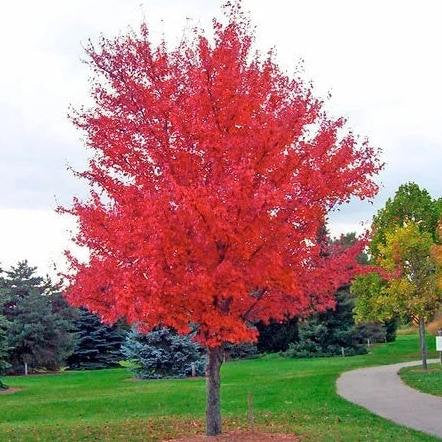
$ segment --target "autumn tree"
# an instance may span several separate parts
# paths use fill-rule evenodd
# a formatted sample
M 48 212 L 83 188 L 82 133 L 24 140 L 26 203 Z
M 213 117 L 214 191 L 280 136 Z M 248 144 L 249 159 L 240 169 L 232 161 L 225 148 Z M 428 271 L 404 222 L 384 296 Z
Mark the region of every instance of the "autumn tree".
M 442 199 L 433 199 L 427 190 L 419 187 L 416 183 L 410 182 L 399 186 L 393 198 L 388 199 L 384 207 L 374 216 L 372 225 L 373 235 L 370 244 L 370 253 L 375 259 L 379 252 L 379 246 L 385 244 L 387 231 L 388 233 L 398 227 L 402 227 L 407 222 L 414 222 L 418 227 L 420 232 L 427 232 L 436 240 L 436 229 L 439 219 L 442 214 Z
M 385 234 L 385 243 L 378 246 L 377 264 L 391 274 L 391 278 L 386 281 L 376 274 L 359 278 L 353 283 L 353 291 L 358 297 L 356 308 L 357 314 L 365 319 L 389 319 L 395 316 L 413 318 L 419 325 L 419 335 L 423 369 L 427 367 L 427 350 L 425 338 L 425 323 L 432 318 L 441 305 L 442 299 L 442 291 L 437 282 L 438 270 L 438 265 L 431 253 L 434 246 L 432 235 L 427 232 L 422 232 L 414 222 L 408 222 L 407 224 Z
M 436 231 L 438 242 L 433 245 L 431 249 L 431 254 L 434 261 L 436 265 L 436 284 L 438 289 L 442 291 L 442 217 L 439 221 Z
M 215 21 L 212 37 L 197 29 L 172 50 L 164 42 L 154 47 L 147 26 L 114 39 L 104 38 L 86 48 L 92 70 L 92 108 L 77 110 L 72 120 L 84 133 L 91 155 L 89 168 L 80 174 L 89 184 L 92 193 L 88 201 L 75 200 L 72 207 L 65 210 L 79 219 L 78 245 L 89 249 L 90 260 L 81 263 L 68 253 L 72 267 L 68 298 L 75 306 L 84 306 L 110 323 L 122 318 L 145 333 L 157 326 L 170 327 L 183 335 L 196 325 L 195 339 L 207 349 L 207 435 L 221 433 L 220 394 L 220 373 L 224 344 L 256 341 L 256 321 L 282 320 L 309 311 L 333 307 L 335 290 L 347 282 L 356 269 L 354 258 L 361 248 L 355 247 L 329 257 L 322 255 L 315 236 L 330 210 L 354 196 L 362 199 L 373 196 L 378 191 L 372 177 L 380 170 L 376 149 L 353 135 L 342 118 L 330 118 L 323 109 L 323 102 L 314 96 L 311 85 L 302 81 L 297 73 L 290 77 L 277 66 L 273 52 L 264 57 L 252 52 L 253 31 L 237 3 L 228 7 L 225 21 Z
M 395 315 L 410 318 L 418 323 L 423 362 L 425 366 L 425 324 L 431 314 L 432 308 L 432 300 L 435 295 L 428 287 L 419 292 L 419 286 L 424 281 L 418 281 L 416 272 L 419 267 L 419 278 L 424 276 L 434 289 L 435 263 L 430 257 L 430 247 L 437 239 L 437 227 L 442 211 L 442 199 L 433 199 L 427 190 L 421 188 L 416 184 L 412 182 L 400 186 L 393 197 L 388 199 L 384 208 L 380 209 L 373 219 L 372 230 L 372 239 L 369 246 L 371 263 L 385 270 L 384 275 L 370 274 L 358 278 L 353 284 L 352 290 L 358 297 L 356 313 L 359 320 L 392 320 Z M 410 253 L 413 254 L 412 247 L 416 247 L 416 254 L 413 258 L 413 270 L 407 260 Z M 384 278 L 390 271 L 392 278 Z M 404 303 L 405 297 L 409 300 Z M 393 261 L 393 248 L 395 248 Z

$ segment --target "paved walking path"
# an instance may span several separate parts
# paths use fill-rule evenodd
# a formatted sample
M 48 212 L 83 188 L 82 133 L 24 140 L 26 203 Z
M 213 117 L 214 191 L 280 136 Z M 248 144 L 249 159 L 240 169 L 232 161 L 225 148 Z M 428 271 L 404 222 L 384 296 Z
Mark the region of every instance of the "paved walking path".
M 365 368 L 345 372 L 337 379 L 337 390 L 338 394 L 348 400 L 365 408 L 378 415 L 402 425 L 442 438 L 442 398 L 428 394 L 422 393 L 405 385 L 397 373 L 403 367 L 420 365 L 421 361 L 418 361 L 389 365 Z M 436 359 L 428 361 L 429 363 L 438 362 Z

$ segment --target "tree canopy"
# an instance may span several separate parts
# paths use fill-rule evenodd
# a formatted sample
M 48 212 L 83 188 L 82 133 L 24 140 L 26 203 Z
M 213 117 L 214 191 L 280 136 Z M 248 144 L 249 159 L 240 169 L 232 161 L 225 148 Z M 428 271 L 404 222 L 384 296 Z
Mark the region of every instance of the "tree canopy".
M 330 210 L 354 197 L 362 199 L 373 197 L 378 189 L 373 179 L 381 167 L 376 148 L 353 134 L 343 119 L 327 116 L 321 98 L 315 97 L 311 84 L 302 80 L 299 72 L 290 76 L 278 67 L 272 50 L 265 57 L 253 51 L 254 33 L 248 19 L 241 11 L 239 1 L 226 7 L 226 20 L 213 20 L 213 36 L 209 37 L 198 28 L 171 50 L 164 42 L 153 46 L 147 26 L 115 38 L 103 38 L 86 49 L 93 75 L 91 96 L 94 104 L 88 109 L 81 108 L 73 116 L 73 121 L 83 132 L 92 156 L 87 170 L 79 174 L 90 184 L 91 196 L 87 201 L 75 200 L 73 206 L 65 210 L 78 218 L 80 230 L 75 242 L 90 251 L 90 260 L 84 264 L 71 256 L 72 271 L 68 296 L 73 305 L 84 306 L 110 323 L 122 318 L 145 332 L 157 326 L 166 326 L 187 334 L 193 324 L 197 325 L 196 339 L 209 349 L 208 380 L 218 378 L 223 344 L 256 340 L 257 330 L 252 324 L 257 321 L 282 320 L 306 311 L 323 310 L 334 305 L 334 292 L 354 274 L 356 247 L 329 258 L 321 254 L 317 233 Z M 219 379 L 211 384 L 219 392 Z
M 322 309 L 332 306 L 334 290 L 350 278 L 342 256 L 327 260 L 320 256 L 315 236 L 330 208 L 354 196 L 365 198 L 373 196 L 378 188 L 371 179 L 380 167 L 375 151 L 367 142 L 361 143 L 345 128 L 343 120 L 328 117 L 309 86 L 297 78 L 289 78 L 276 66 L 272 55 L 262 60 L 251 54 L 252 34 L 242 17 L 234 14 L 226 26 L 216 22 L 214 42 L 199 34 L 194 41 L 184 41 L 176 50 L 168 51 L 165 46 L 152 47 L 147 29 L 114 39 L 104 39 L 87 50 L 92 68 L 96 75 L 93 92 L 95 106 L 76 115 L 74 122 L 85 132 L 89 145 L 96 153 L 83 177 L 106 198 L 94 190 L 89 201 L 76 201 L 70 212 L 78 217 L 81 229 L 76 242 L 92 251 L 87 265 L 71 260 L 75 271 L 69 295 L 72 302 L 89 308 L 111 322 L 123 316 L 146 331 L 160 323 L 188 333 L 190 322 L 199 324 L 197 339 L 209 346 L 255 339 L 256 331 L 248 325 L 250 319 L 282 319 L 287 313 L 292 316 L 313 306 Z
M 353 290 L 358 296 L 356 311 L 359 318 L 370 319 L 388 319 L 395 316 L 410 317 L 417 319 L 422 318 L 426 320 L 431 319 L 440 306 L 442 291 L 437 286 L 437 265 L 431 254 L 434 243 L 430 233 L 420 231 L 419 227 L 413 221 L 385 234 L 385 245 L 378 245 L 377 263 L 384 269 L 392 274 L 391 280 L 383 280 L 378 274 L 371 274 L 357 279 L 353 285 Z
M 433 199 L 426 189 L 421 189 L 416 183 L 410 182 L 400 186 L 396 192 L 393 199 L 389 198 L 386 203 L 384 208 L 380 209 L 373 219 L 372 227 L 373 235 L 370 245 L 370 251 L 373 256 L 377 256 L 379 252 L 379 246 L 385 243 L 387 232 L 402 226 L 407 222 L 415 222 L 421 232 L 429 232 L 435 240 L 436 228 L 442 213 L 442 198 L 437 199 Z

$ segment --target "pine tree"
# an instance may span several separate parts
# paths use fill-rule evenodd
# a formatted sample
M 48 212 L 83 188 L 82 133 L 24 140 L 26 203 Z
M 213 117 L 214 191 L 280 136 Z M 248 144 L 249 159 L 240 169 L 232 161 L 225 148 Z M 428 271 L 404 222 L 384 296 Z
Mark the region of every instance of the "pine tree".
M 30 266 L 27 260 L 19 261 L 16 266 L 12 266 L 9 270 L 3 271 L 3 276 L 1 281 L 0 296 L 0 301 L 1 311 L 8 320 L 12 320 L 15 314 L 17 303 L 28 295 L 31 291 L 43 295 L 49 295 L 57 291 L 58 287 L 52 284 L 51 280 L 37 275 L 37 268 Z
M 8 358 L 9 348 L 7 340 L 7 322 L 4 316 L 0 315 L 0 376 L 4 374 L 7 368 L 9 368 Z M 7 388 L 5 384 L 0 380 L 0 390 Z
M 59 314 L 53 312 L 49 298 L 41 295 L 38 291 L 30 291 L 27 295 L 18 301 L 15 306 L 14 316 L 8 329 L 8 345 L 14 348 L 10 353 L 10 362 L 14 372 L 21 372 L 28 373 L 29 368 L 34 370 L 41 369 L 55 370 L 60 368 L 65 360 L 72 350 L 73 342 L 69 322 Z
M 248 343 L 232 344 L 228 343 L 224 345 L 224 356 L 226 360 L 244 359 L 248 359 L 255 358 L 259 355 L 257 345 L 253 343 Z
M 97 316 L 81 308 L 78 312 L 78 317 L 74 323 L 74 328 L 76 332 L 76 341 L 73 354 L 68 358 L 67 363 L 71 369 L 100 369 L 118 366 L 119 362 L 122 358 L 121 348 L 127 332 L 119 325 L 110 326 L 103 324 Z
M 258 351 L 262 353 L 269 352 L 273 352 L 286 351 L 291 343 L 298 341 L 298 318 L 296 317 L 282 322 L 271 321 L 268 325 L 260 322 L 257 325 L 259 333 L 257 344 Z
M 52 283 L 51 279 L 38 276 L 36 267 L 31 267 L 25 259 L 5 272 L 1 280 L 0 295 L 0 314 L 4 315 L 9 324 L 7 331 L 7 338 L 8 346 L 14 348 L 9 353 L 9 361 L 13 372 L 27 372 L 28 367 L 34 370 L 41 369 L 48 369 L 53 370 L 60 367 L 72 349 L 73 344 L 70 320 L 72 309 L 67 305 L 59 291 L 60 285 Z
M 316 314 L 311 317 L 299 322 L 299 338 L 298 342 L 290 345 L 285 355 L 291 357 L 305 357 L 341 355 L 343 350 L 345 355 L 353 355 L 366 353 L 366 349 L 362 341 L 354 322 L 353 314 L 354 302 L 349 291 L 349 287 L 343 287 L 336 293 L 336 308 L 327 310 L 326 312 Z
M 146 334 L 142 334 L 132 331 L 128 334 L 126 341 L 123 346 L 122 350 L 125 356 L 135 364 L 133 370 L 137 377 L 146 379 L 173 378 L 180 378 L 191 376 L 193 371 L 196 375 L 204 375 L 206 366 L 206 357 L 203 349 L 188 335 L 180 335 L 168 328 L 160 328 Z

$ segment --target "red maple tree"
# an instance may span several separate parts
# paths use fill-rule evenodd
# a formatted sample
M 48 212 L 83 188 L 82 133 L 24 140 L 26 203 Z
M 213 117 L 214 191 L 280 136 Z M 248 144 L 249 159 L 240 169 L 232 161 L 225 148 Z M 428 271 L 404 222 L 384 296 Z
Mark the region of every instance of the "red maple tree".
M 86 135 L 87 144 L 93 151 L 88 169 L 80 175 L 90 183 L 91 196 L 88 201 L 75 200 L 72 208 L 64 209 L 78 218 L 80 229 L 75 241 L 90 251 L 89 262 L 81 263 L 69 254 L 73 270 L 67 296 L 72 304 L 86 307 L 110 323 L 122 318 L 145 332 L 161 324 L 184 334 L 196 327 L 196 339 L 208 348 L 208 386 L 207 433 L 211 435 L 221 432 L 219 388 L 223 344 L 253 341 L 257 336 L 254 321 L 278 320 L 333 306 L 335 290 L 350 279 L 355 270 L 356 248 L 324 254 L 317 238 L 328 212 L 354 195 L 362 199 L 374 196 L 378 189 L 372 179 L 381 167 L 375 150 L 365 141 L 360 141 L 346 128 L 344 120 L 331 118 L 323 111 L 323 102 L 313 95 L 311 86 L 296 76 L 288 76 L 276 64 L 272 53 L 262 57 L 252 52 L 253 31 L 237 6 L 231 7 L 224 24 L 214 20 L 214 37 L 208 38 L 199 30 L 171 51 L 162 43 L 153 47 L 146 25 L 139 31 L 113 39 L 101 39 L 97 45 L 90 44 L 87 49 L 94 75 L 92 85 L 93 108 L 78 110 L 73 121 Z

